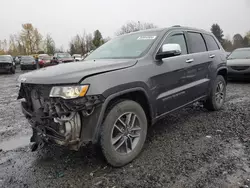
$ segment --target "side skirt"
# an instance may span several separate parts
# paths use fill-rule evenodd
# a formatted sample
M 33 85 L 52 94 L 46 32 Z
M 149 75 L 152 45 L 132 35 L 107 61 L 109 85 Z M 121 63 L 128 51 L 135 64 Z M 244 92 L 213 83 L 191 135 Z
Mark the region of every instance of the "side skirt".
M 198 98 L 188 103 L 178 107 L 170 111 L 164 113 L 158 116 L 153 120 L 152 124 L 154 124 L 159 120 L 163 118 L 167 115 L 173 112 L 183 108 L 192 104 L 198 101 L 200 101 L 205 99 L 208 97 L 205 95 L 203 96 Z

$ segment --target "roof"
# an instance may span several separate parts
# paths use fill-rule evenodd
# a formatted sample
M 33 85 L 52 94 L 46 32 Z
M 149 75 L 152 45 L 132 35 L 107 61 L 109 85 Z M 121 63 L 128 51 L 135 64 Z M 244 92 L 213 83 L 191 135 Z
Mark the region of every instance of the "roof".
M 199 32 L 204 33 L 210 34 L 212 33 L 205 30 L 191 27 L 182 26 L 178 25 L 175 25 L 171 27 L 161 28 L 151 28 L 153 29 L 142 30 L 134 32 L 128 33 L 129 34 L 135 33 L 148 32 L 152 32 L 156 31 L 157 32 L 162 31 L 166 30 L 164 31 L 179 29 L 190 30 Z

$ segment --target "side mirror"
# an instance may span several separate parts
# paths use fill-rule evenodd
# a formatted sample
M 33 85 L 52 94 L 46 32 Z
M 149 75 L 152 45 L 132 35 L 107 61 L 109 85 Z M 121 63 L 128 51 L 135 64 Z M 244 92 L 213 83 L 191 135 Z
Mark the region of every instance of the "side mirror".
M 158 52 L 156 56 L 156 59 L 159 60 L 160 60 L 164 58 L 175 56 L 181 55 L 181 48 L 179 44 L 164 44 L 161 49 L 162 50 Z

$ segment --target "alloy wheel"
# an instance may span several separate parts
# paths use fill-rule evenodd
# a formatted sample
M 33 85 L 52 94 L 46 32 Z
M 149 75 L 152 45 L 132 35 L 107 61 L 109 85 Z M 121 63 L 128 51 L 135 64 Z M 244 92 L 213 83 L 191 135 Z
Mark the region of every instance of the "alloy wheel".
M 127 154 L 131 152 L 137 145 L 140 139 L 141 131 L 140 121 L 139 120 L 136 114 L 131 112 L 127 112 L 127 113 L 122 114 L 116 121 L 113 127 L 111 135 L 111 142 L 115 150 L 116 151 L 122 154 Z
M 223 104 L 225 95 L 224 88 L 225 90 L 225 87 L 223 83 L 224 82 L 219 82 L 217 85 L 215 95 L 215 101 L 218 102 L 216 103 L 220 105 Z

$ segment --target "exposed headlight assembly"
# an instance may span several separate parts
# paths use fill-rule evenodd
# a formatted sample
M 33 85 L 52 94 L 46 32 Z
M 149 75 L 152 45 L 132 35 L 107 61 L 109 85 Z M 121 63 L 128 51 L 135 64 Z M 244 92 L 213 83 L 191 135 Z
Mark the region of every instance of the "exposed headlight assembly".
M 84 97 L 88 91 L 89 85 L 78 85 L 74 86 L 56 86 L 51 89 L 49 97 L 59 97 L 65 99 L 72 99 L 80 97 Z

